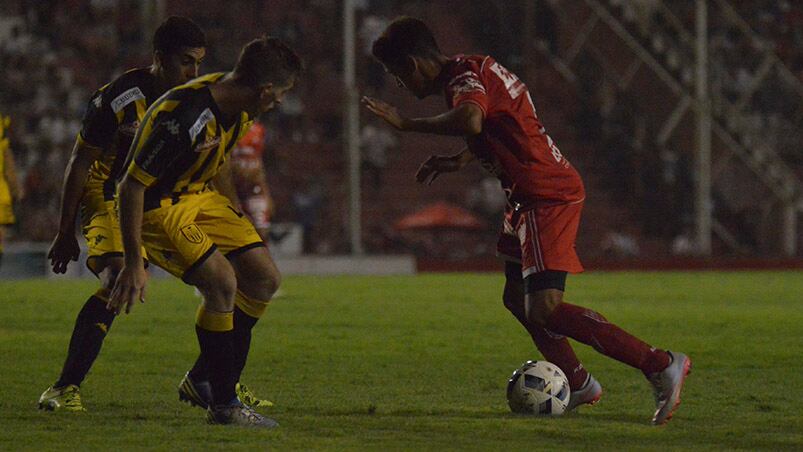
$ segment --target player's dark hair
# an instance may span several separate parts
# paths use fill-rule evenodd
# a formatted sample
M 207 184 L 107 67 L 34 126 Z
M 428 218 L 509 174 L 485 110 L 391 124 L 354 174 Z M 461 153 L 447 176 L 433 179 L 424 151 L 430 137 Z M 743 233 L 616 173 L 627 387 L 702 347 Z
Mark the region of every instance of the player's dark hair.
M 234 69 L 234 72 L 241 84 L 256 87 L 267 83 L 284 84 L 292 78 L 300 75 L 303 70 L 303 63 L 301 59 L 289 46 L 279 39 L 267 36 L 263 36 L 248 43 L 242 50 Z
M 157 29 L 154 35 L 153 42 L 153 49 L 164 54 L 174 54 L 178 52 L 183 48 L 198 48 L 207 46 L 205 34 L 197 24 L 188 18 L 180 16 L 171 16 L 164 21 Z
M 403 68 L 407 66 L 407 57 L 412 56 L 427 57 L 441 53 L 436 41 L 429 27 L 421 20 L 407 16 L 403 16 L 395 19 L 390 23 L 383 33 L 373 44 L 372 53 L 376 59 L 387 66 Z

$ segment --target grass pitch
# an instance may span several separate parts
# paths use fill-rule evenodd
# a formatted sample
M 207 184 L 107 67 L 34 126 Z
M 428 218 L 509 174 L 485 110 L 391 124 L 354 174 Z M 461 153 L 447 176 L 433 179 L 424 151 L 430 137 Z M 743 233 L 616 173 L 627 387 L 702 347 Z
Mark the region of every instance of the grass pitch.
M 282 427 L 268 432 L 205 425 L 203 411 L 179 403 L 175 387 L 198 353 L 193 325 L 196 300 L 190 289 L 175 280 L 151 280 L 147 303 L 114 322 L 102 353 L 81 389 L 87 414 L 43 413 L 36 409 L 37 396 L 56 379 L 64 358 L 74 319 L 86 297 L 96 289 L 93 281 L 0 281 L 0 450 L 256 450 L 275 449 L 424 450 L 601 449 L 610 450 L 803 449 L 803 415 L 799 412 L 803 394 L 803 272 L 725 273 L 590 273 L 570 278 L 566 299 L 598 310 L 614 322 L 655 345 L 686 352 L 694 362 L 679 411 L 665 428 L 648 425 L 654 407 L 649 386 L 639 372 L 602 356 L 584 345 L 575 346 L 579 356 L 606 390 L 600 403 L 556 419 L 512 415 L 505 404 L 505 384 L 510 373 L 525 360 L 540 358 L 525 332 L 501 305 L 502 276 L 485 274 L 425 275 L 410 277 L 287 277 L 283 287 L 284 296 L 276 300 L 255 330 L 251 356 L 242 381 L 277 404 L 262 412 L 277 419 Z

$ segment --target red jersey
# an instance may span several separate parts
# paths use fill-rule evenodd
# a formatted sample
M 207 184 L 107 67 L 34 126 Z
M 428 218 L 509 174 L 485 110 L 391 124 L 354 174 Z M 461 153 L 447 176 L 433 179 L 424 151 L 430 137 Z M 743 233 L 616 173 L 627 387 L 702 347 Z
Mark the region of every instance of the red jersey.
M 460 55 L 453 58 L 445 67 L 442 75 L 446 80 L 445 94 L 447 105 L 450 109 L 464 103 L 473 103 L 483 110 L 482 133 L 467 139 L 469 149 L 487 170 L 499 178 L 511 206 L 516 209 L 556 204 L 574 203 L 583 200 L 585 196 L 583 184 L 579 174 L 560 152 L 539 121 L 529 92 L 525 84 L 490 56 L 468 56 Z
M 264 177 L 262 157 L 264 150 L 265 127 L 258 123 L 254 123 L 233 149 L 231 153 L 231 161 L 233 176 L 233 180 L 239 196 L 246 196 L 254 193 L 254 189 L 258 187 L 262 188 Z
M 252 170 L 262 168 L 262 157 L 264 150 L 265 127 L 258 123 L 254 123 L 246 133 L 240 140 L 232 151 L 231 156 L 232 165 L 241 169 Z

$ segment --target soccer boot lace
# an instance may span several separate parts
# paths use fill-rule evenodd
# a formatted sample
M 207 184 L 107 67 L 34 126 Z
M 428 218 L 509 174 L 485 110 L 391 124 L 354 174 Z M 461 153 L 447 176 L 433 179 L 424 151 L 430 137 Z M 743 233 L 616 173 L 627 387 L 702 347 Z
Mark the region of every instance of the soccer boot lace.
M 264 399 L 259 399 L 245 384 L 237 383 L 235 387 L 235 391 L 238 398 L 245 404 L 249 406 L 257 408 L 262 407 L 270 407 L 274 405 L 271 401 Z
M 207 410 L 207 422 L 211 424 L 235 425 L 237 426 L 257 428 L 275 428 L 279 425 L 275 420 L 265 417 L 256 412 L 253 408 L 240 402 L 232 405 L 223 405 L 211 407 Z
M 212 398 L 211 386 L 207 381 L 197 382 L 192 379 L 187 372 L 178 387 L 179 400 L 186 402 L 193 406 L 197 406 L 202 408 L 207 409 Z
M 692 362 L 685 354 L 674 352 L 668 352 L 673 359 L 667 368 L 660 372 L 657 372 L 647 377 L 653 388 L 656 405 L 656 410 L 652 420 L 652 425 L 663 425 L 671 419 L 675 410 L 681 402 L 681 393 L 686 377 L 691 370 Z
M 40 397 L 38 403 L 39 409 L 51 411 L 61 410 L 75 412 L 81 412 L 86 411 L 82 405 L 80 392 L 80 388 L 75 385 L 67 385 L 62 387 L 50 387 L 45 390 Z
M 567 411 L 571 411 L 584 404 L 593 405 L 599 401 L 602 395 L 602 388 L 599 382 L 589 373 L 585 382 L 581 388 L 571 391 L 570 399 L 567 407 Z

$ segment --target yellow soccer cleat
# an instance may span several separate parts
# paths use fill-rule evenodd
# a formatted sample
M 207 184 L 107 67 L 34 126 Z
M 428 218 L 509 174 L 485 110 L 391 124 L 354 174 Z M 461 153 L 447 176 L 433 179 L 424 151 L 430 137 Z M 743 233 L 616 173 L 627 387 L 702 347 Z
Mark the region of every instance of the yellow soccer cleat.
M 82 406 L 80 391 L 80 387 L 73 385 L 69 385 L 61 387 L 49 387 L 40 397 L 38 403 L 39 409 L 51 411 L 61 410 L 75 412 L 83 412 L 87 410 Z
M 253 392 L 248 389 L 248 387 L 238 382 L 235 387 L 235 391 L 237 396 L 242 403 L 251 407 L 271 407 L 274 405 L 271 401 L 263 399 L 259 399 Z

